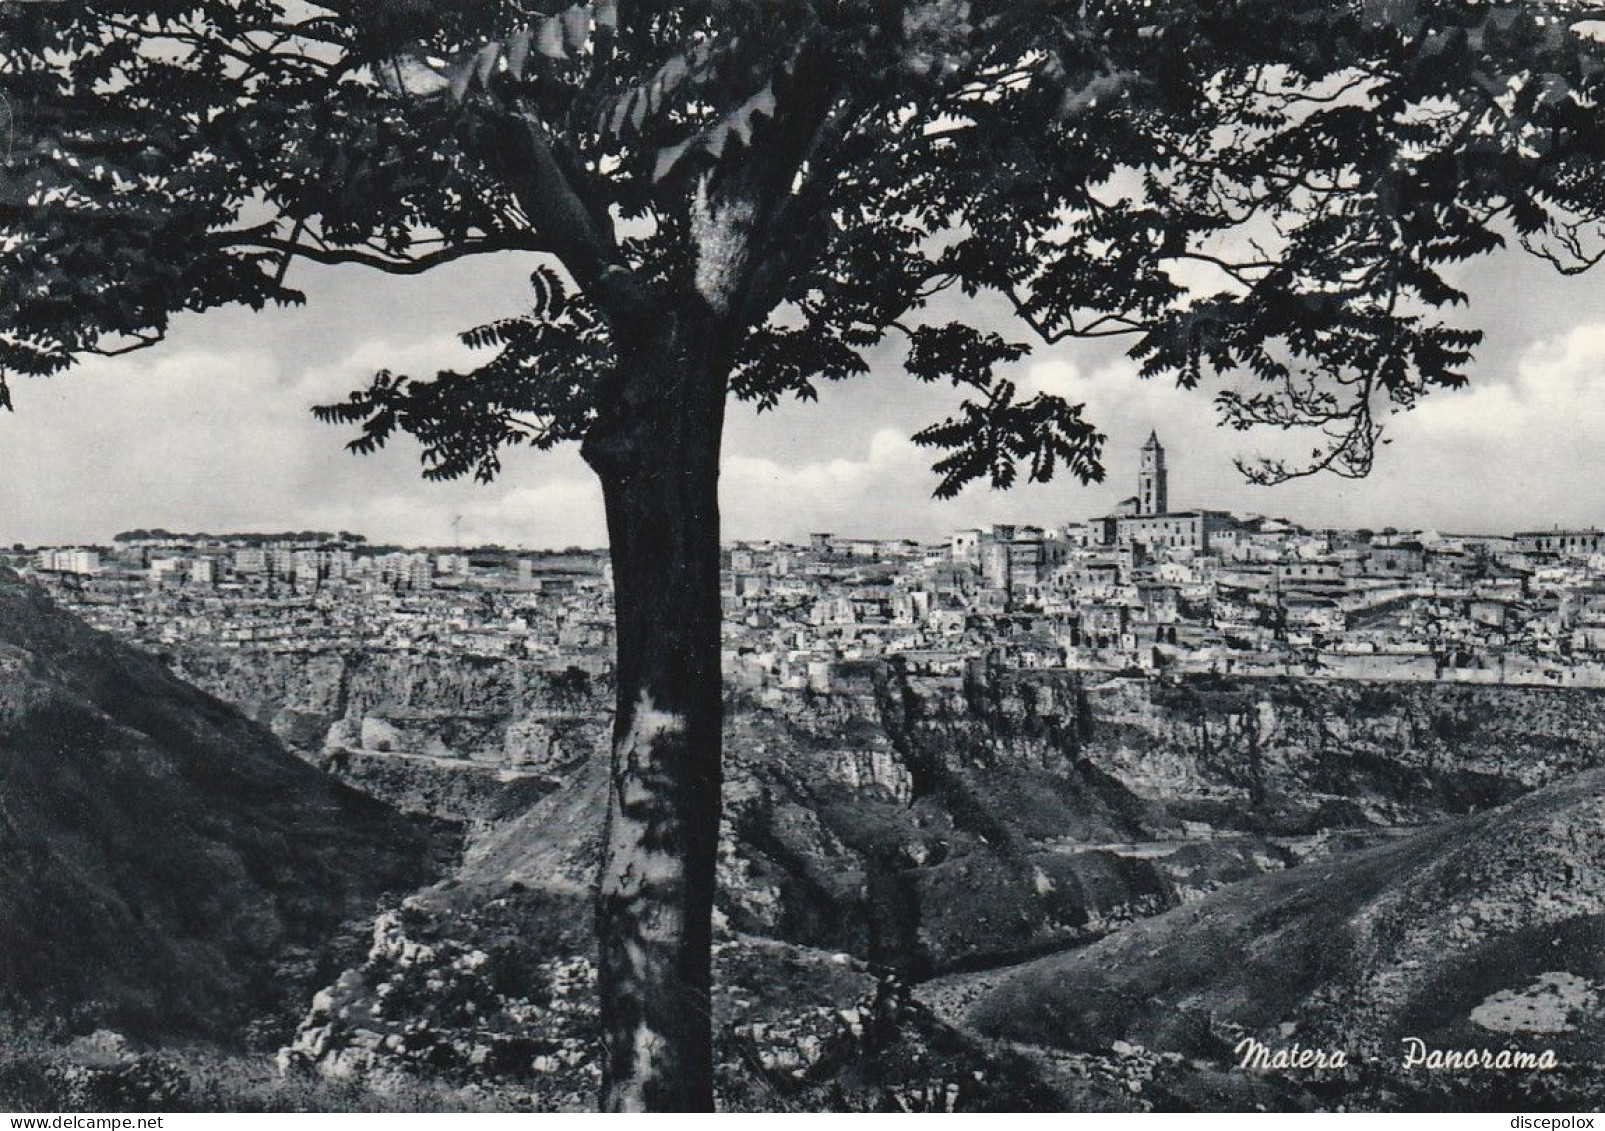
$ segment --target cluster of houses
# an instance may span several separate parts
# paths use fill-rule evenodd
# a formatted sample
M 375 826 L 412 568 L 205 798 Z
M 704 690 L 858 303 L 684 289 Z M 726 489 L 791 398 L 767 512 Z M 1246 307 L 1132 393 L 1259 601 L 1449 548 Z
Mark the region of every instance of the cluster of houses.
M 829 690 L 837 672 L 854 673 L 865 659 L 894 655 L 925 668 L 958 670 L 978 656 L 1016 666 L 1286 674 L 1564 684 L 1605 684 L 1605 534 L 1590 529 L 1468 536 L 1425 531 L 1309 530 L 1288 521 L 1205 510 L 1171 511 L 1164 450 L 1154 435 L 1144 449 L 1137 493 L 1113 514 L 1053 527 L 1003 526 L 955 531 L 943 546 L 813 536 L 807 548 L 773 543 L 740 545 L 732 551 L 725 593 L 727 673 L 740 684 L 760 691 Z
M 602 673 L 612 668 L 613 628 L 607 568 L 601 555 L 591 553 L 527 556 L 500 551 L 442 552 L 371 547 L 350 536 L 266 539 L 252 536 L 164 537 L 126 538 L 94 552 L 93 569 L 59 569 L 59 551 L 36 549 L 22 563 L 25 571 L 96 626 L 153 647 L 190 645 L 306 652 L 372 649 L 455 656 L 528 658 L 554 666 Z
M 1605 685 L 1605 532 L 1555 529 L 1502 535 L 1306 529 L 1289 521 L 1206 510 L 1171 510 L 1165 451 L 1153 435 L 1143 449 L 1136 494 L 1110 514 L 1057 526 L 1003 525 L 957 531 L 940 544 L 816 533 L 805 543 L 749 542 L 727 548 L 723 588 L 725 673 L 734 688 L 767 698 L 861 686 L 888 655 L 920 671 L 951 674 L 974 662 L 1123 671 L 1169 670 Z M 99 625 L 143 642 L 284 650 L 377 649 L 526 658 L 602 673 L 612 663 L 611 577 L 604 551 L 532 555 L 494 549 L 435 551 L 373 546 L 351 535 L 193 536 L 159 534 L 123 536 L 111 547 L 43 547 L 18 556 L 18 563 Z

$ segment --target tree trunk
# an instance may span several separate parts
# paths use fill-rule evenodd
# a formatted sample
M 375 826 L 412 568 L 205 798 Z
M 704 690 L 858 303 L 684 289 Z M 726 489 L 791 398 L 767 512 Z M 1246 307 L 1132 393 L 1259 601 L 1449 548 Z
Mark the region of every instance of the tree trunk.
M 584 454 L 602 481 L 610 541 L 617 632 L 616 705 L 608 812 L 597 909 L 601 1019 L 605 1047 L 602 1107 L 612 1111 L 712 1111 L 713 1103 L 710 997 L 712 917 L 721 792 L 720 537 L 717 489 L 726 368 L 709 318 L 683 313 L 666 315 L 636 335 L 618 334 L 619 374 L 607 402 L 611 407 L 586 440 Z

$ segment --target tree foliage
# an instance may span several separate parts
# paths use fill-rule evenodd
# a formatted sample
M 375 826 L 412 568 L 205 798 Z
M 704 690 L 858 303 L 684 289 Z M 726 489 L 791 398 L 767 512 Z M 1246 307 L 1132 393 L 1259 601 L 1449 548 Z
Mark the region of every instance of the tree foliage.
M 763 410 L 870 371 L 870 352 L 900 340 L 911 375 L 964 390 L 958 411 L 917 438 L 941 452 L 939 492 L 1068 470 L 1096 479 L 1101 438 L 1076 407 L 1046 394 L 1023 399 L 1005 369 L 1025 348 L 931 314 L 942 291 L 1001 299 L 1040 340 L 1123 336 L 1146 377 L 1213 386 L 1225 422 L 1316 431 L 1312 459 L 1247 469 L 1267 480 L 1318 468 L 1363 475 L 1387 413 L 1463 380 L 1479 334 L 1454 322 L 1456 264 L 1516 239 L 1570 271 L 1598 259 L 1601 55 L 1584 5 L 1282 0 L 1033 2 L 820 0 L 562 3 L 558 0 L 231 0 L 209 3 L 0 4 L 0 89 L 11 123 L 0 196 L 0 375 L 56 373 L 84 354 L 120 352 L 159 340 L 178 311 L 301 300 L 286 269 L 294 257 L 412 274 L 469 254 L 547 252 L 528 314 L 467 333 L 491 358 L 476 370 L 417 377 L 386 373 L 323 416 L 359 425 L 358 451 L 406 431 L 422 441 L 428 475 L 494 475 L 504 446 L 582 439 L 619 391 L 609 376 L 613 335 L 665 293 L 697 295 L 730 324 L 729 391 Z

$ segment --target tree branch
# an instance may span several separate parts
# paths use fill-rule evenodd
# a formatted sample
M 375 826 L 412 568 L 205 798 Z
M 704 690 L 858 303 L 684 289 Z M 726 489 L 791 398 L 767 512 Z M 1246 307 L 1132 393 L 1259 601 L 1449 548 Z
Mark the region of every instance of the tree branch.
M 255 248 L 283 253 L 287 259 L 298 257 L 326 265 L 356 264 L 373 268 L 395 275 L 416 275 L 447 262 L 474 255 L 511 251 L 554 252 L 554 248 L 529 235 L 511 235 L 450 246 L 415 258 L 396 258 L 350 248 L 329 248 L 306 244 L 298 240 L 252 234 L 242 239 L 223 238 L 217 242 L 223 247 Z M 229 237 L 236 233 L 222 233 Z
M 151 347 L 165 340 L 166 334 L 165 330 L 159 330 L 153 334 L 147 335 L 134 335 L 132 341 L 127 345 L 111 348 L 91 347 L 84 350 L 83 352 L 102 357 L 110 358 L 128 355 L 137 351 Z
M 563 170 L 532 113 L 521 108 L 501 119 L 489 119 L 497 140 L 501 142 L 503 173 L 519 205 L 530 217 L 538 217 L 543 249 L 555 255 L 580 287 L 610 319 L 637 316 L 647 306 L 645 292 L 622 257 L 611 230 L 598 228 L 593 211 L 588 208 Z
M 807 235 L 830 200 L 830 187 L 836 172 L 820 156 L 843 140 L 865 108 L 848 102 L 843 85 L 819 83 L 811 96 L 813 104 L 792 115 L 785 133 L 772 139 L 767 158 L 771 173 L 769 192 L 738 308 L 742 320 L 754 325 L 761 321 L 781 298 L 785 283 L 798 262 L 806 256 Z M 804 176 L 804 183 L 796 185 L 797 177 Z
M 1085 325 L 1077 326 L 1073 317 L 1065 319 L 1062 328 L 1052 329 L 1010 288 L 999 291 L 1009 301 L 1017 316 L 1049 346 L 1069 338 L 1096 338 L 1124 336 L 1143 332 L 1148 328 L 1125 316 L 1112 313 L 1101 314 Z

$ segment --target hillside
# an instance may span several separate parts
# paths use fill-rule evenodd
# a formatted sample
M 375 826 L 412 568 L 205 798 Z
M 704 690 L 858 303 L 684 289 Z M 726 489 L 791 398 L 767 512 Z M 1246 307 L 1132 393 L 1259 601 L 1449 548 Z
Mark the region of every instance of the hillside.
M 969 1011 L 969 1023 L 986 1035 L 1075 1051 L 1107 1049 L 1117 1041 L 1225 1061 L 1238 1038 L 1253 1034 L 1271 1045 L 1345 1049 L 1351 1061 L 1346 1100 L 1384 1107 L 1422 1103 L 1599 1102 L 1597 1066 L 1605 1054 L 1605 770 L 1590 770 L 1544 788 L 1503 807 L 1458 819 L 1386 846 L 1252 880 L 1140 923 L 1087 948 L 1026 964 Z M 1553 1072 L 1412 1073 L 1398 1068 L 1406 1036 L 1438 1049 L 1553 1049 L 1561 1066 Z
M 173 676 L 157 661 L 88 627 L 0 569 L 0 908 L 0 1005 L 7 1013 L 83 1031 L 100 1024 L 136 1034 L 232 1036 L 246 1023 L 284 1005 L 298 967 L 304 980 L 321 976 L 320 951 L 350 917 L 372 913 L 380 893 L 413 888 L 428 879 L 437 847 L 424 828 L 329 778 L 287 752 L 265 728 Z
M 903 698 L 895 715 L 878 711 L 874 700 L 817 705 L 809 718 L 736 707 L 727 716 L 724 832 L 720 860 L 719 908 L 734 931 L 855 954 L 913 976 L 1022 957 L 1101 933 L 1114 923 L 1168 906 L 1176 897 L 1150 862 L 1093 851 L 1073 856 L 1042 849 L 1036 841 L 1052 833 L 1075 832 L 1096 843 L 1144 837 L 1173 827 L 1118 784 L 1076 760 L 1071 733 L 1014 733 L 1008 719 L 933 695 L 912 702 L 912 691 L 890 684 Z M 467 888 L 494 893 L 513 883 L 571 896 L 589 891 L 597 865 L 606 798 L 606 750 L 566 770 L 565 783 L 517 817 L 492 826 L 472 841 L 457 880 Z

